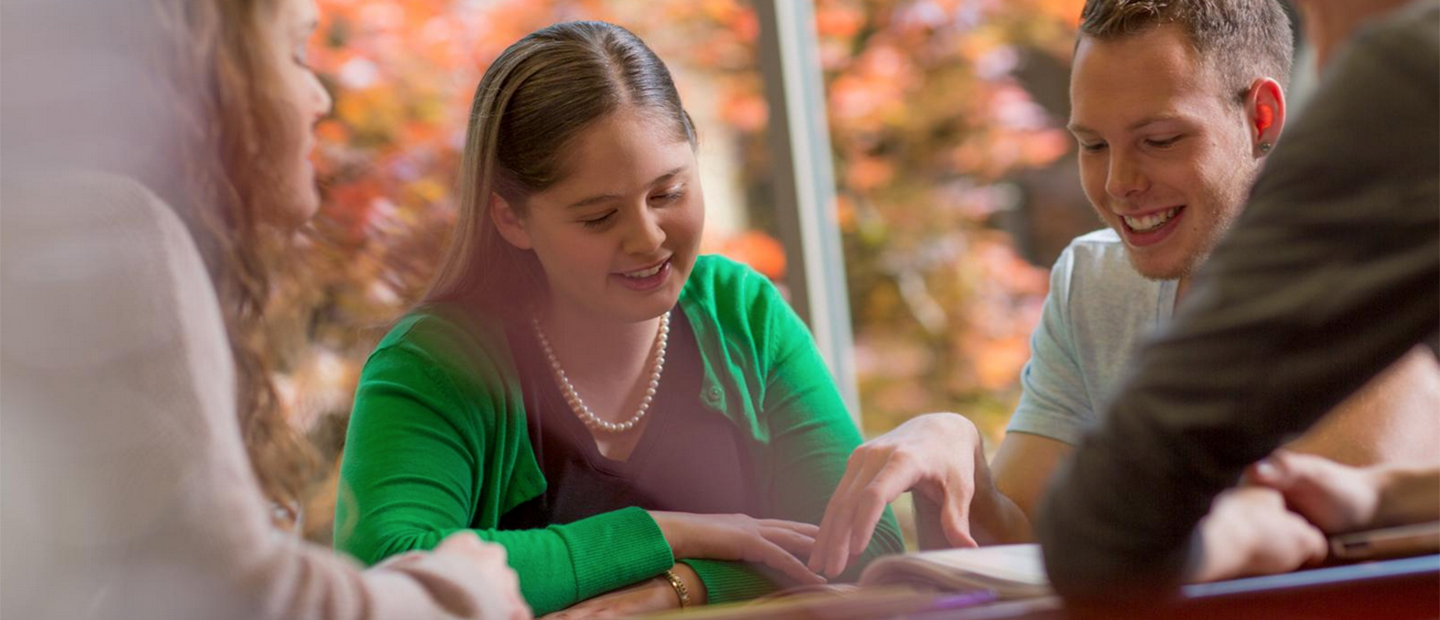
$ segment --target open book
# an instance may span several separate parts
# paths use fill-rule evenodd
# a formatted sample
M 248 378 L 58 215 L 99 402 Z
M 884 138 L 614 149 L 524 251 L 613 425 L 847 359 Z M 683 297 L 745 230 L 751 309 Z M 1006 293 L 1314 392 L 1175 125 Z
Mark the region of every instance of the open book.
M 951 591 L 981 589 L 992 590 L 1001 600 L 1052 595 L 1044 569 L 1039 546 L 1034 544 L 1020 544 L 920 552 L 882 557 L 876 560 L 863 571 L 859 581 L 860 586 L 903 585 Z
M 1051 595 L 1039 547 L 1034 543 L 918 552 L 879 558 L 864 570 L 858 582 L 860 586 L 906 586 L 921 589 L 949 591 L 990 590 L 1000 599 L 1016 599 Z M 1331 538 L 1331 559 L 1341 563 L 1369 559 L 1440 553 L 1440 521 L 1360 532 Z

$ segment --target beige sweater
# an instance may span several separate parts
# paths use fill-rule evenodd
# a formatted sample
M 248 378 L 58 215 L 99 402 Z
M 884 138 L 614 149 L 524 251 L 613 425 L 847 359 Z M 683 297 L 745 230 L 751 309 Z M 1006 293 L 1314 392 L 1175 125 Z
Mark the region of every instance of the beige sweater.
M 222 619 L 481 618 L 501 597 L 464 578 L 453 558 L 415 554 L 365 572 L 349 559 L 274 530 L 247 461 L 236 422 L 232 361 L 216 299 L 196 248 L 177 216 L 142 185 L 121 177 L 89 173 L 42 181 L 9 179 L 3 184 L 0 236 L 0 410 L 0 618 L 21 620 L 102 618 L 119 620 Z

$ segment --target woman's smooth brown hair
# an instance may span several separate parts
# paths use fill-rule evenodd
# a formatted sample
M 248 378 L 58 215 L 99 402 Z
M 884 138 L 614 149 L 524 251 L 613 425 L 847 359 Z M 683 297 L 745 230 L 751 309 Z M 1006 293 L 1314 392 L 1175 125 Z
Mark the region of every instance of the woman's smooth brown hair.
M 534 254 L 512 247 L 499 234 L 488 213 L 492 195 L 501 197 L 523 218 L 528 197 L 552 186 L 567 175 L 566 149 L 582 131 L 626 105 L 671 125 L 675 136 L 696 146 L 697 135 L 664 63 L 636 35 L 621 27 L 603 22 L 584 21 L 556 24 L 530 34 L 506 49 L 489 67 L 475 91 L 461 171 L 457 226 L 439 270 L 424 301 L 464 301 L 502 318 L 511 317 L 535 303 L 544 286 L 544 274 Z

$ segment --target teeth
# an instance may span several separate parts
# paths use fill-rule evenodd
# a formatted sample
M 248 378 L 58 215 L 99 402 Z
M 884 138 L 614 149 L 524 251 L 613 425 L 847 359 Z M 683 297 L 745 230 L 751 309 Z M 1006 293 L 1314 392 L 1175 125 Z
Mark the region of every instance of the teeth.
M 1179 206 L 1159 213 L 1137 218 L 1126 216 L 1121 216 L 1125 223 L 1133 230 L 1137 232 L 1148 232 L 1157 229 L 1171 219 L 1178 212 Z
M 626 277 L 636 279 L 641 279 L 655 275 L 663 268 L 668 261 L 665 261 L 649 269 L 623 274 Z

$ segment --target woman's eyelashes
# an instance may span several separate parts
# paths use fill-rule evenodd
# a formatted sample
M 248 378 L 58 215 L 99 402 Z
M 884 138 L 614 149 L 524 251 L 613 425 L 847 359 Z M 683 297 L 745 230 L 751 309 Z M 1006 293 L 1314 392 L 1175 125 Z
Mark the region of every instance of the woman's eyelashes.
M 599 216 L 580 220 L 580 223 L 587 228 L 598 228 L 603 226 L 613 218 L 616 212 L 613 209 Z
M 666 190 L 662 193 L 651 195 L 648 202 L 653 206 L 667 206 L 685 198 L 685 187 L 677 186 Z M 618 209 L 612 209 L 603 213 L 578 220 L 581 225 L 587 228 L 596 229 L 603 227 L 612 221 L 618 214 Z
M 685 196 L 685 187 L 683 185 L 672 187 L 659 194 L 652 196 L 650 201 L 665 204 L 677 201 Z

